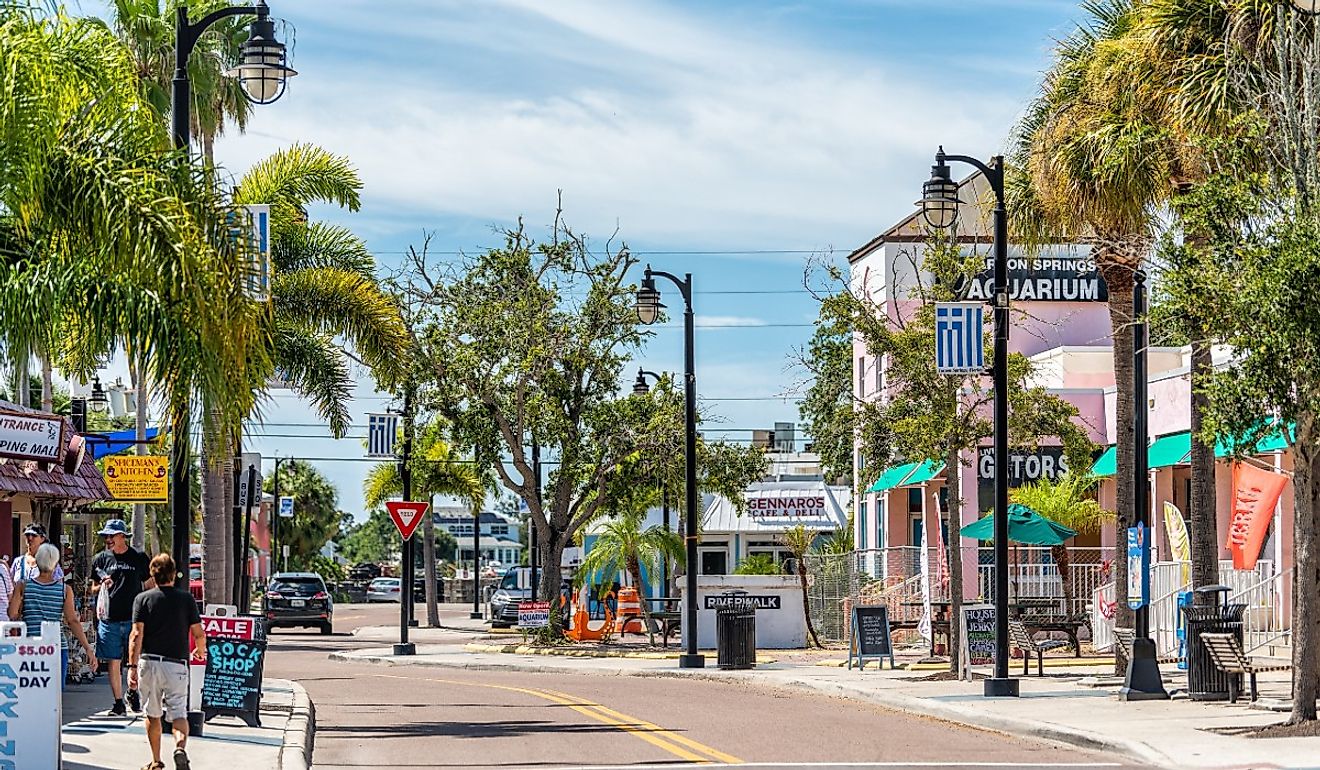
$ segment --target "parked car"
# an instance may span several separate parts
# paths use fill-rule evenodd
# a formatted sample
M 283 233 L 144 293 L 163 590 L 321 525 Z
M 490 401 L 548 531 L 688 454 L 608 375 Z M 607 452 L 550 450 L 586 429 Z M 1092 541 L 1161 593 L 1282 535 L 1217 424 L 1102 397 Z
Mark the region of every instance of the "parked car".
M 189 589 L 193 598 L 200 608 L 204 601 L 204 589 L 201 557 L 191 557 L 189 561 Z
M 333 632 L 333 600 L 324 580 L 319 574 L 307 572 L 276 573 L 272 578 L 262 600 L 262 609 L 268 631 L 275 627 L 318 627 L 323 635 Z
M 526 566 L 510 567 L 504 574 L 489 601 L 489 616 L 493 628 L 507 628 L 516 625 L 518 621 L 518 609 L 521 602 L 531 598 L 530 584 L 531 568 Z M 564 579 L 561 584 L 561 593 L 566 599 L 571 596 L 572 590 L 570 580 Z
M 366 598 L 367 603 L 380 602 L 401 602 L 401 579 L 396 577 L 382 577 L 372 580 L 367 589 Z

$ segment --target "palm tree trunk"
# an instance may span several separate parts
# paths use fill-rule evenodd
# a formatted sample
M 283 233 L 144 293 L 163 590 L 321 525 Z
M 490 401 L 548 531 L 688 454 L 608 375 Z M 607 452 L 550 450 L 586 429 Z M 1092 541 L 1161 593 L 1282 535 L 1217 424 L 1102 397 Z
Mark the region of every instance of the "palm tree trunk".
M 805 560 L 806 554 L 802 554 L 797 556 L 797 572 L 799 577 L 803 603 L 804 615 L 811 645 L 818 648 L 824 647 L 820 643 L 811 617 L 809 595 L 808 574 Z
M 1126 532 L 1133 522 L 1135 484 L 1134 469 L 1136 448 L 1133 427 L 1136 406 L 1133 399 L 1134 381 L 1133 359 L 1134 343 L 1131 328 L 1134 278 L 1130 261 L 1120 259 L 1111 251 L 1107 260 L 1097 252 L 1097 262 L 1108 289 L 1108 306 L 1111 322 L 1116 393 L 1115 419 L 1116 429 L 1116 446 L 1115 555 L 1112 562 L 1115 587 L 1115 626 L 1133 627 L 1133 612 L 1127 604 L 1128 571 L 1122 548 Z M 1115 675 L 1123 675 L 1125 671 L 1116 655 Z
M 1292 656 L 1294 691 L 1290 723 L 1317 720 L 1317 692 L 1320 687 L 1320 482 L 1320 451 L 1317 447 L 1318 415 L 1304 411 L 1296 420 L 1296 440 L 1294 446 L 1294 562 L 1297 575 L 1293 592 L 1292 641 Z
M 25 346 L 20 346 L 16 351 L 14 360 L 15 372 L 14 401 L 24 407 L 31 408 L 30 368 L 30 350 Z
M 640 606 L 643 616 L 643 624 L 647 632 L 649 646 L 654 646 L 654 639 L 652 623 L 645 587 L 643 583 L 639 560 L 636 554 L 629 554 L 626 558 L 626 569 L 638 593 Z
M 48 356 L 43 353 L 39 356 L 42 370 L 41 381 L 41 410 L 49 413 L 54 411 L 53 398 L 53 374 L 51 362 Z
M 946 458 L 945 481 L 948 501 L 947 520 L 948 541 L 946 555 L 948 562 L 950 607 L 948 640 L 949 644 L 950 670 L 955 676 L 961 676 L 961 631 L 959 619 L 961 615 L 963 592 L 963 567 L 961 555 L 961 538 L 960 533 L 963 505 L 960 486 L 960 460 L 958 450 L 950 448 Z
M 1215 449 L 1199 439 L 1203 424 L 1203 416 L 1209 408 L 1209 397 L 1203 390 L 1212 376 L 1213 368 L 1211 348 L 1208 342 L 1194 339 L 1191 346 L 1191 488 L 1190 508 L 1191 530 L 1191 578 L 1193 588 L 1218 583 L 1218 557 L 1217 504 L 1215 482 Z M 1214 603 L 1214 596 L 1194 594 L 1197 604 Z
M 1071 613 L 1074 592 L 1072 582 L 1072 576 L 1070 562 L 1070 553 L 1068 547 L 1063 544 L 1051 546 L 1051 554 L 1059 573 L 1064 601 L 1064 610 L 1065 614 Z
M 227 576 L 232 570 L 232 555 L 228 546 L 232 536 L 229 524 L 230 517 L 225 515 L 225 488 L 231 486 L 233 475 L 227 452 L 223 452 L 225 459 L 218 460 L 210 455 L 209 442 L 203 440 L 200 454 L 202 497 L 202 559 L 205 603 L 229 604 L 233 595 Z
M 131 384 L 135 392 L 135 422 L 137 443 L 135 449 L 137 455 L 142 456 L 148 452 L 145 444 L 147 424 L 147 391 L 145 369 L 145 361 L 139 357 L 129 356 L 129 364 Z M 146 505 L 142 503 L 134 503 L 133 508 L 132 533 L 133 547 L 138 550 L 145 550 L 147 542 Z M 154 547 L 151 552 L 155 552 Z
M 423 521 L 423 530 L 424 544 L 423 551 L 426 607 L 427 613 L 427 623 L 429 627 L 439 627 L 440 623 L 438 611 L 438 603 L 436 579 L 436 549 L 435 545 L 434 500 L 432 500 L 432 507 L 427 512 Z

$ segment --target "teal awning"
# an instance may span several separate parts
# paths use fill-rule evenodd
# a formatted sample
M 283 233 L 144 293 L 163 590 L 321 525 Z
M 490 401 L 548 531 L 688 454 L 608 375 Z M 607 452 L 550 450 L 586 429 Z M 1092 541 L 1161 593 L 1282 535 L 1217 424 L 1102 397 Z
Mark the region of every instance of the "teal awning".
M 1157 438 L 1150 446 L 1148 452 L 1148 468 L 1154 469 L 1189 463 L 1188 459 L 1191 449 L 1191 437 L 1189 432 L 1182 432 Z
M 1116 474 L 1116 446 L 1110 446 L 1105 450 L 1095 462 L 1092 467 L 1090 473 L 1095 476 L 1102 477 L 1112 476 Z
M 875 493 L 884 492 L 900 485 L 917 467 L 918 463 L 908 463 L 902 465 L 890 467 L 884 471 L 876 481 L 866 492 Z
M 908 487 L 926 483 L 944 471 L 946 464 L 943 462 L 935 462 L 930 460 L 926 460 L 921 463 L 911 475 L 901 482 L 901 486 Z

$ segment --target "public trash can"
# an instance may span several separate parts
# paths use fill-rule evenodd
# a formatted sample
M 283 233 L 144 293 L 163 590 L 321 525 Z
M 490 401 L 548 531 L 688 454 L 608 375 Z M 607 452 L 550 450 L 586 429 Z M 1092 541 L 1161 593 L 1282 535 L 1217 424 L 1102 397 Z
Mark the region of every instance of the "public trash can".
M 1186 610 L 1194 605 L 1194 595 L 1192 591 L 1178 592 L 1177 607 L 1177 629 L 1176 633 L 1178 644 L 1178 656 L 1177 669 L 1186 670 L 1188 666 L 1187 661 L 1187 617 Z
M 1188 607 L 1184 610 L 1187 623 L 1187 654 L 1188 694 L 1191 699 L 1203 701 L 1228 700 L 1230 676 L 1239 677 L 1221 672 L 1214 664 L 1207 648 L 1200 639 L 1201 633 L 1232 633 L 1241 644 L 1243 637 L 1242 619 L 1247 605 L 1239 603 L 1230 604 L 1226 602 L 1230 587 L 1220 585 L 1210 585 L 1195 589 L 1196 594 L 1212 594 L 1215 598 L 1213 605 Z
M 719 669 L 732 670 L 745 670 L 754 667 L 756 657 L 755 602 L 744 594 L 730 594 L 721 594 L 716 610 L 717 661 Z

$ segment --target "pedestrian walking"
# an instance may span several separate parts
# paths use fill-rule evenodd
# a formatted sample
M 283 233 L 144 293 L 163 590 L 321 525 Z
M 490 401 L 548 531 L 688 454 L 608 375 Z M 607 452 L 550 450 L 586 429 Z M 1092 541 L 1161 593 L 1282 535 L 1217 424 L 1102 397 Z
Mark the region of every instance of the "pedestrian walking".
M 142 703 L 152 760 L 142 770 L 162 770 L 161 741 L 164 719 L 170 722 L 175 744 L 173 755 L 175 770 L 190 770 L 186 749 L 188 730 L 187 712 L 189 669 L 189 640 L 193 647 L 191 657 L 203 663 L 206 658 L 206 642 L 196 604 L 189 591 L 175 587 L 175 562 L 170 554 L 162 553 L 152 558 L 149 568 L 155 587 L 140 594 L 133 604 L 131 637 L 129 645 L 129 686 L 142 692 Z
M 16 584 L 36 576 L 38 572 L 35 558 L 38 548 L 48 542 L 47 532 L 41 524 L 32 523 L 27 526 L 23 533 L 26 545 L 26 553 L 15 559 L 11 569 L 12 583 Z M 55 572 L 55 578 L 62 581 L 65 577 L 62 567 L 57 564 Z
M 75 607 L 72 589 L 54 575 L 60 561 L 59 549 L 47 542 L 39 548 L 36 555 L 37 575 L 16 585 L 8 607 L 8 619 L 26 622 L 28 636 L 41 635 L 41 626 L 44 621 L 63 621 L 79 642 L 87 656 L 95 662 L 92 650 Z M 61 687 L 67 680 L 69 654 L 66 638 L 61 634 Z
M 98 581 L 93 590 L 97 595 L 97 611 L 98 627 L 96 656 L 106 662 L 109 683 L 114 700 L 110 713 L 119 716 L 126 715 L 124 685 L 121 677 L 122 663 L 127 653 L 135 600 L 142 591 L 153 586 L 150 574 L 148 557 L 128 545 L 128 532 L 125 522 L 120 519 L 111 519 L 98 534 L 104 538 L 107 548 L 95 557 L 92 564 L 92 571 Z M 129 707 L 136 711 L 142 710 L 137 688 L 130 684 L 127 695 Z

